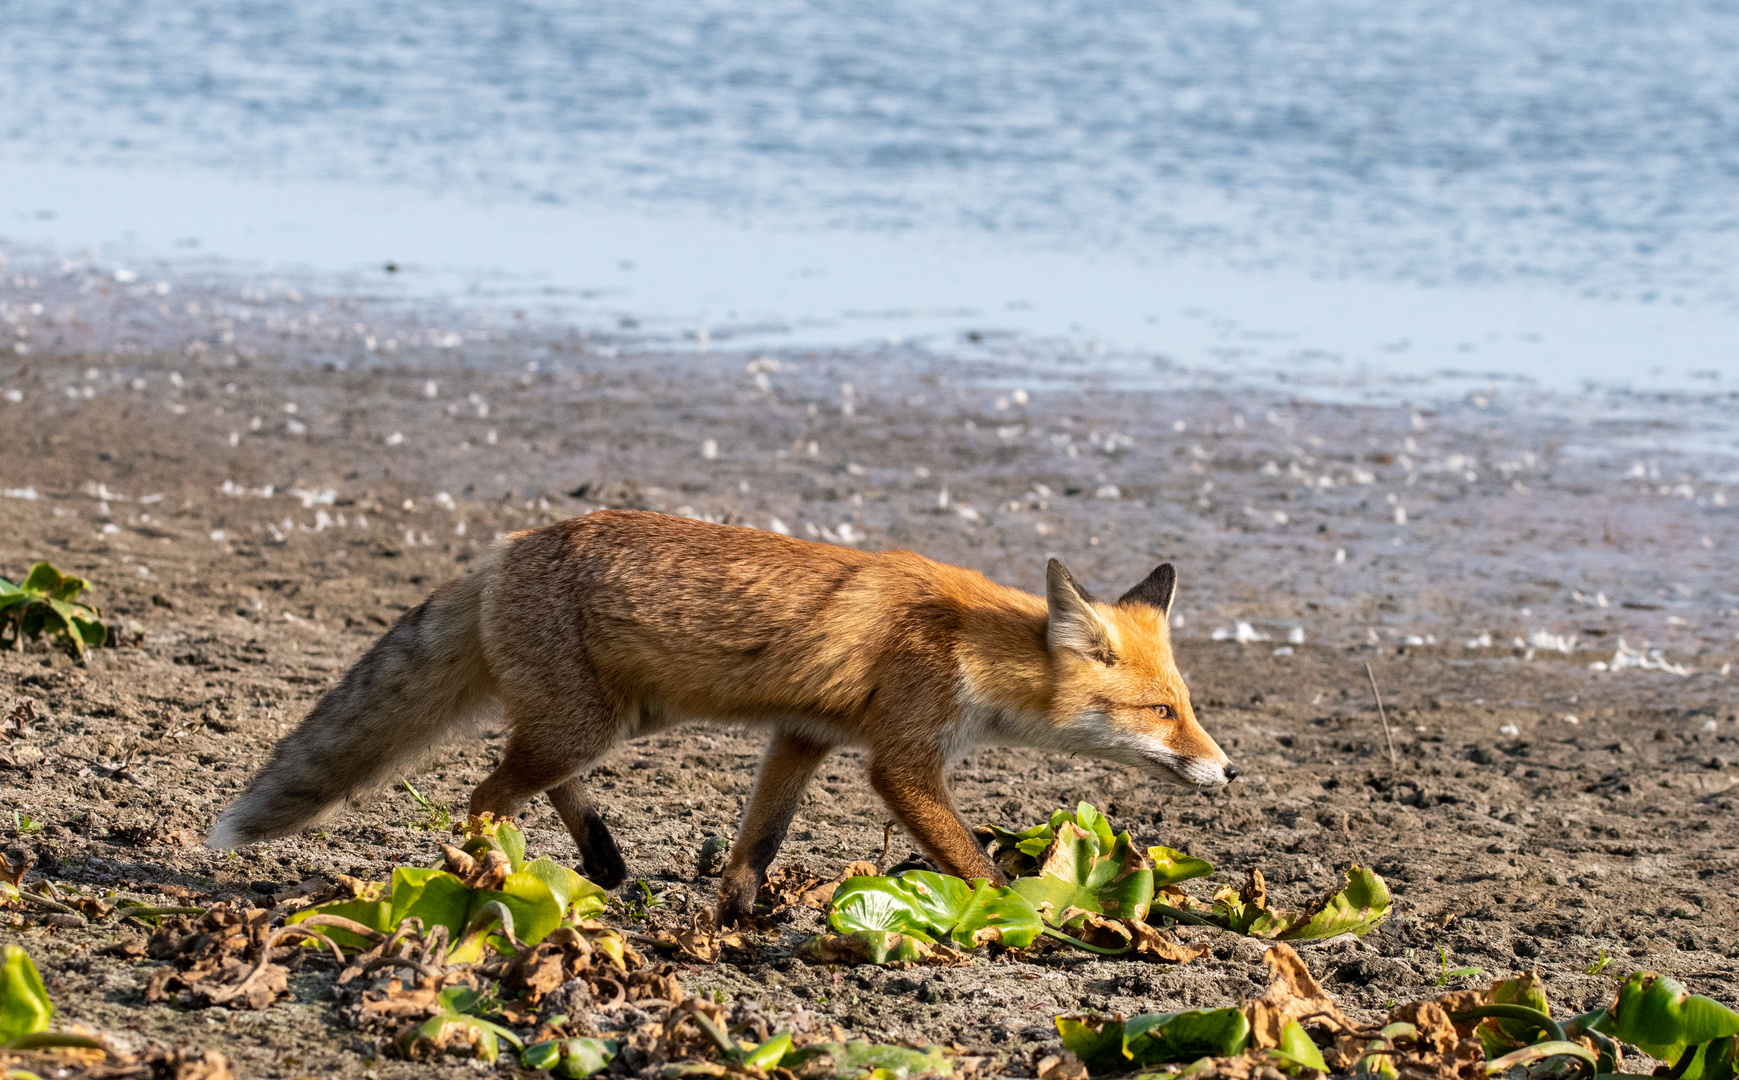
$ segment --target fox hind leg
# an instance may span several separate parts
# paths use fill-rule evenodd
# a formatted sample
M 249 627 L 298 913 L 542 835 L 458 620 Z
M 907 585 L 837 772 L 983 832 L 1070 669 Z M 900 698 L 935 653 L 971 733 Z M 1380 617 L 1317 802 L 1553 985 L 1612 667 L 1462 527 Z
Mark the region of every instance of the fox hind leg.
M 813 774 L 833 749 L 832 743 L 818 742 L 786 730 L 772 736 L 736 838 L 732 844 L 718 895 L 717 921 L 720 926 L 731 926 L 750 915 L 766 873 L 778 851 Z
M 612 889 L 627 877 L 621 852 L 576 774 L 602 756 L 611 747 L 618 726 L 603 707 L 568 704 L 565 708 L 534 711 L 510 702 L 506 714 L 511 731 L 501 764 L 473 791 L 468 812 L 509 818 L 534 796 L 546 792 L 579 849 L 589 876 L 598 885 Z
M 586 876 L 597 885 L 611 890 L 626 881 L 627 869 L 618 845 L 577 777 L 571 777 L 545 792 L 580 850 Z

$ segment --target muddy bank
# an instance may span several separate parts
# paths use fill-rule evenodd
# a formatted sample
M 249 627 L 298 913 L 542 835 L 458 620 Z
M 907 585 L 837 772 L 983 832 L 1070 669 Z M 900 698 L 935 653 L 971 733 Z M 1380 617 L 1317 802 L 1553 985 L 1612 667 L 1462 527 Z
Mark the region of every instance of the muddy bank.
M 1168 558 L 1182 575 L 1176 638 L 1200 716 L 1246 772 L 1222 794 L 1168 788 L 1124 768 L 1028 751 L 982 750 L 957 768 L 953 790 L 969 820 L 1022 826 L 1084 798 L 1145 840 L 1210 859 L 1225 884 L 1257 865 L 1283 900 L 1304 902 L 1356 860 L 1383 872 L 1398 898 L 1394 917 L 1370 937 L 1305 949 L 1306 961 L 1355 1012 L 1430 993 L 1442 965 L 1538 970 L 1564 1008 L 1588 1006 L 1639 966 L 1674 973 L 1700 992 L 1735 999 L 1739 697 L 1724 667 L 1734 660 L 1732 460 L 1705 426 L 1723 400 L 1537 399 L 1516 390 L 1423 407 L 1315 403 L 1170 369 L 1134 377 L 966 345 L 953 361 L 902 349 L 854 355 L 663 354 L 479 315 L 414 313 L 279 292 L 247 294 L 45 275 L 7 279 L 0 409 L 0 574 L 14 581 L 38 558 L 85 577 L 120 635 L 83 669 L 41 646 L 0 656 L 0 712 L 32 702 L 35 733 L 6 743 L 5 806 L 42 827 L 5 830 L 53 880 L 149 898 L 244 896 L 318 875 L 373 877 L 439 857 L 425 814 L 401 791 L 316 833 L 224 856 L 195 842 L 273 744 L 390 622 L 506 532 L 613 505 L 687 514 L 877 549 L 903 546 L 1035 590 L 1052 553 L 1099 591 L 1122 589 Z M 924 971 L 812 969 L 788 952 L 820 919 L 801 913 L 713 965 L 687 965 L 683 984 L 809 1012 L 858 1036 L 958 1043 L 1018 1075 L 1055 1044 L 1054 1014 L 1075 1009 L 1158 1010 L 1234 1003 L 1264 982 L 1254 944 L 1217 935 L 1212 956 L 1177 969 L 1061 955 Z M 6 929 L 37 957 L 64 1018 L 229 1054 L 246 1076 L 408 1074 L 429 1068 L 367 1059 L 328 1006 L 332 973 L 313 964 L 292 978 L 293 997 L 259 1014 L 143 1003 L 147 966 L 92 951 L 137 931 L 102 922 L 87 930 Z M 694 864 L 705 837 L 730 833 L 749 787 L 760 740 L 737 729 L 702 726 L 618 747 L 590 780 L 636 874 L 666 896 L 650 923 L 679 921 L 711 897 Z M 881 851 L 885 815 L 848 750 L 824 769 L 782 856 L 826 873 Z M 493 765 L 500 743 L 489 736 L 447 752 L 413 782 L 456 808 Z M 524 816 L 534 853 L 571 851 L 552 811 L 540 803 Z M 1364 671 L 1369 661 L 1383 689 L 1400 765 L 1392 768 Z

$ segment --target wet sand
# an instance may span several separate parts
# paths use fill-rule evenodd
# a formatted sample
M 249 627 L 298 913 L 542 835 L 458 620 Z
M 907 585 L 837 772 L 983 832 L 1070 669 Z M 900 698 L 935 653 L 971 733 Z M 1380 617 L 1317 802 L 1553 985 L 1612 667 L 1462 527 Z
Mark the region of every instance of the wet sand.
M 341 873 L 374 878 L 438 851 L 402 791 L 309 835 L 223 856 L 195 844 L 272 744 L 395 618 L 485 549 L 494 535 L 616 505 L 705 517 L 874 549 L 905 547 L 1034 590 L 1052 554 L 1096 591 L 1120 591 L 1165 559 L 1178 565 L 1177 646 L 1202 719 L 1244 768 L 1245 779 L 1216 795 L 1171 788 L 1122 767 L 1022 750 L 984 749 L 960 765 L 952 783 L 967 820 L 1020 826 L 1086 798 L 1137 835 L 1211 860 L 1223 885 L 1257 865 L 1282 899 L 1302 903 L 1359 861 L 1387 876 L 1398 903 L 1377 933 L 1303 950 L 1308 963 L 1355 1012 L 1433 993 L 1441 958 L 1497 973 L 1536 967 L 1563 1008 L 1591 1006 L 1631 970 L 1652 967 L 1728 1002 L 1737 996 L 1739 857 L 1732 823 L 1739 775 L 1733 552 L 1734 452 L 1721 397 L 1542 396 L 1514 386 L 1436 405 L 1331 403 L 1164 366 L 1115 370 L 966 341 L 952 360 L 911 349 L 809 354 L 646 351 L 632 339 L 570 334 L 503 313 L 421 310 L 275 288 L 130 281 L 14 265 L 0 295 L 0 574 L 16 581 L 39 558 L 86 577 L 120 637 L 82 668 L 40 645 L 0 656 L 0 711 L 28 699 L 44 718 L 1 772 L 8 802 L 45 827 L 10 837 L 53 879 L 145 897 L 250 895 L 250 885 Z M 1213 956 L 1180 968 L 1053 956 L 920 971 L 813 969 L 788 954 L 820 921 L 806 913 L 768 931 L 759 954 L 684 969 L 684 986 L 753 998 L 873 1038 L 958 1042 L 1017 1075 L 1056 1045 L 1052 1015 L 1081 1008 L 1145 1011 L 1232 1004 L 1264 981 L 1253 943 L 1215 935 Z M 103 922 L 88 930 L 7 930 L 37 957 L 64 1018 L 227 1053 L 246 1076 L 361 1075 L 367 1066 L 328 1004 L 332 973 L 311 964 L 292 979 L 293 1000 L 257 1014 L 143 1004 L 148 966 L 91 952 L 134 931 Z M 737 728 L 698 727 L 618 747 L 591 778 L 635 873 L 669 892 L 653 918 L 674 921 L 711 900 L 693 865 L 703 838 L 732 831 L 760 745 Z M 884 817 L 854 752 L 841 752 L 810 793 L 782 857 L 829 873 L 880 851 Z M 450 750 L 414 783 L 458 807 L 500 751 L 490 736 Z M 524 816 L 534 852 L 571 852 L 552 810 L 538 804 Z M 1365 675 L 1368 661 L 1382 687 L 1400 761 L 1392 768 Z M 428 1075 L 429 1067 L 377 1061 L 377 1075 Z

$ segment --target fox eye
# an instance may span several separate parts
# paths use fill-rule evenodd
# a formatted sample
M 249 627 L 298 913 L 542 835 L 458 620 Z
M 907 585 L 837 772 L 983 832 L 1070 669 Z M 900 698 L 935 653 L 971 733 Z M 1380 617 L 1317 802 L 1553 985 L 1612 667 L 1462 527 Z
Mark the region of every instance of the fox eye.
M 1149 707 L 1156 717 L 1163 719 L 1171 718 L 1174 714 L 1171 706 L 1164 704 L 1150 705 Z

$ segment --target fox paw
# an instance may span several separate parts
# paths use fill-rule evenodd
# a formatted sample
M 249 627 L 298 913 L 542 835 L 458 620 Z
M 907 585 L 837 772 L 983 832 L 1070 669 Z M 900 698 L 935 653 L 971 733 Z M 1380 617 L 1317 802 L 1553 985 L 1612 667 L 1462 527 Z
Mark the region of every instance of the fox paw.
M 752 916 L 754 902 L 758 892 L 757 883 L 750 882 L 745 886 L 727 880 L 721 887 L 718 894 L 715 923 L 721 928 L 733 927 Z

